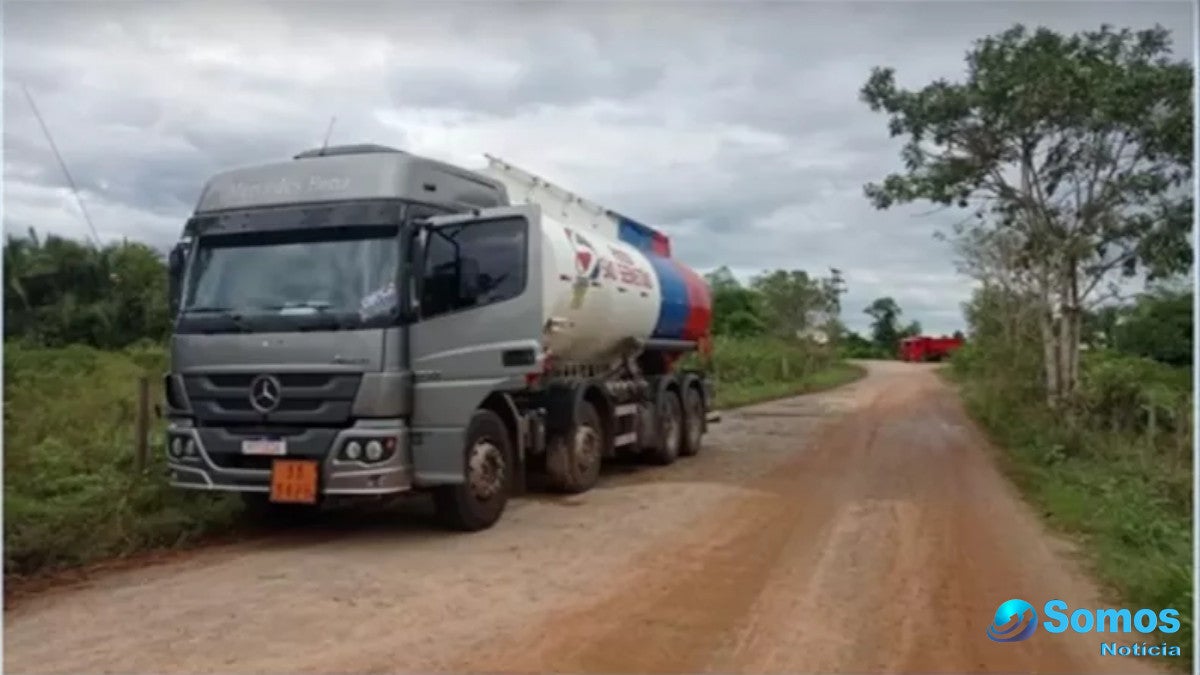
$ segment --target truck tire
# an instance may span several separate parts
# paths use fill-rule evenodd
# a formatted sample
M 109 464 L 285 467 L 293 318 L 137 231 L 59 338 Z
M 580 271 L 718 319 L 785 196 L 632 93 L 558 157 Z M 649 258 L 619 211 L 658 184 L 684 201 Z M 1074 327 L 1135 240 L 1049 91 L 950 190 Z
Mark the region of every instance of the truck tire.
M 450 528 L 470 532 L 488 529 L 500 519 L 508 500 L 512 484 L 513 452 L 507 428 L 497 414 L 489 410 L 478 410 L 473 415 L 467 429 L 463 453 L 464 469 L 464 482 L 460 484 L 439 486 L 433 489 L 434 503 L 438 517 Z
M 557 436 L 548 444 L 546 452 L 546 466 L 551 489 L 570 494 L 578 494 L 590 490 L 598 482 L 605 438 L 599 414 L 591 403 L 584 401 L 580 405 L 576 424 L 573 429 L 564 434 Z
M 682 405 L 678 395 L 673 391 L 664 389 L 659 396 L 656 415 L 657 429 L 657 442 L 649 454 L 649 459 L 654 463 L 660 465 L 670 465 L 678 458 L 682 444 L 683 434 L 683 421 Z
M 283 504 L 271 502 L 267 493 L 255 493 L 241 492 L 240 497 L 243 504 L 243 513 L 253 524 L 274 527 L 287 527 L 303 525 L 315 521 L 320 511 L 319 506 L 299 504 Z
M 680 451 L 681 456 L 694 456 L 700 452 L 703 440 L 705 413 L 703 398 L 696 387 L 688 387 L 685 391 L 683 399 L 683 436 Z

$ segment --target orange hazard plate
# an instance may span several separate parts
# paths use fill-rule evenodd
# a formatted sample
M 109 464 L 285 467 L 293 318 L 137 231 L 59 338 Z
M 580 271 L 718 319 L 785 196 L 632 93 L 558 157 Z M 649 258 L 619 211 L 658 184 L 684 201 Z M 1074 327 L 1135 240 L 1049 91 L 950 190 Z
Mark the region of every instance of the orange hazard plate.
M 318 463 L 314 461 L 298 460 L 275 460 L 272 466 L 270 492 L 270 501 L 278 503 L 292 503 L 315 504 L 317 500 L 318 486 Z

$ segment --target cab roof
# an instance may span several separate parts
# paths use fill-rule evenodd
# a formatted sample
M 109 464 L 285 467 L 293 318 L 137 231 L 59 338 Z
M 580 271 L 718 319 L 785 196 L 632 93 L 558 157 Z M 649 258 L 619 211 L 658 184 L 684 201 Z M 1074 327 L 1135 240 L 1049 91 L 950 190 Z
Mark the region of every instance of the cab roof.
M 509 201 L 504 185 L 495 180 L 455 166 L 381 145 L 361 144 L 319 148 L 298 153 L 291 161 L 275 162 L 224 171 L 210 178 L 203 189 L 195 210 L 197 214 L 250 208 L 365 199 L 402 199 L 457 208 L 484 208 L 507 205 Z

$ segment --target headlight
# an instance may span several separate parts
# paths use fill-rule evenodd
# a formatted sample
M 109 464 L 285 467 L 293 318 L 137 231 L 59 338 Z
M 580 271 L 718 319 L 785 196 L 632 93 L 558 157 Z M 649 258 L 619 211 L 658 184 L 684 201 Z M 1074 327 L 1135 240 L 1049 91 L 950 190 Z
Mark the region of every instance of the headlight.
M 345 448 L 345 454 L 346 458 L 353 461 L 357 461 L 362 455 L 362 445 L 357 441 L 350 441 Z
M 365 451 L 367 460 L 373 462 L 380 460 L 382 458 L 384 450 L 383 445 L 377 440 L 371 440 L 366 445 Z
M 185 456 L 189 457 L 193 456 L 197 454 L 197 450 L 195 442 L 192 438 L 188 438 L 184 444 L 183 453 Z
M 169 446 L 169 452 L 172 457 L 175 458 L 182 456 L 183 452 L 183 440 L 179 437 L 173 437 Z

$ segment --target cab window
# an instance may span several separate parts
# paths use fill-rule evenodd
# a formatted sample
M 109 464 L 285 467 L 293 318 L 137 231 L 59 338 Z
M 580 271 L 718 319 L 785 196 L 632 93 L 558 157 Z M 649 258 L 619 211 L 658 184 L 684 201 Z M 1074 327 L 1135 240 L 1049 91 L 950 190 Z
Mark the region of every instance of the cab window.
M 494 304 L 517 297 L 524 291 L 527 278 L 527 221 L 520 216 L 441 227 L 430 231 L 426 243 L 421 315 L 428 317 Z

